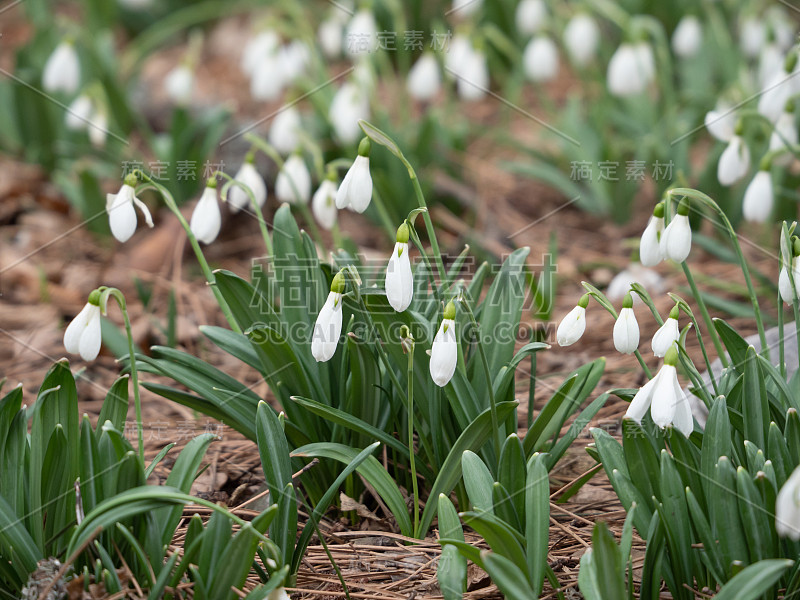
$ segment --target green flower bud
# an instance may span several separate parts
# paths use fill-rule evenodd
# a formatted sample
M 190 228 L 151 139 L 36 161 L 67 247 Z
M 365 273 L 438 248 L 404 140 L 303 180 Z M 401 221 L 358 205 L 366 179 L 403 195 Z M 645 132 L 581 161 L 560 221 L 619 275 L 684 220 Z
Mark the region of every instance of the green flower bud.
M 449 301 L 446 306 L 444 312 L 443 318 L 447 320 L 454 320 L 456 315 L 456 310 L 455 305 L 453 301 Z
M 677 344 L 673 344 L 666 353 L 664 359 L 664 365 L 677 366 L 679 354 Z
M 129 173 L 125 176 L 124 180 L 124 184 L 129 186 L 131 187 L 135 187 L 138 183 L 138 178 L 136 174 L 134 173 Z
M 408 224 L 404 221 L 397 230 L 396 237 L 396 241 L 400 243 L 408 243 L 410 233 Z
M 371 149 L 371 142 L 368 137 L 364 137 L 361 141 L 358 148 L 358 156 L 369 157 Z
M 332 281 L 330 291 L 336 293 L 343 294 L 345 290 L 345 277 L 342 271 L 339 271 L 334 277 Z
M 690 211 L 690 203 L 688 198 L 683 198 L 680 202 L 678 206 L 677 213 L 682 216 L 687 216 Z

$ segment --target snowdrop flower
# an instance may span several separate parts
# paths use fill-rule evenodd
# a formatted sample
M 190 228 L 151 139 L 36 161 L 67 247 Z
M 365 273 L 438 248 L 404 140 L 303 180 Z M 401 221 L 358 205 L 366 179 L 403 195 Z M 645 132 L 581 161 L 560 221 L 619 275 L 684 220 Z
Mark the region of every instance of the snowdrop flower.
M 686 15 L 681 19 L 673 33 L 671 41 L 673 50 L 677 56 L 684 58 L 689 58 L 695 56 L 701 48 L 703 41 L 703 34 L 701 22 L 695 15 Z
M 320 24 L 317 35 L 318 40 L 324 55 L 329 59 L 335 59 L 341 57 L 343 46 L 343 28 L 342 23 L 334 19 L 328 19 Z
M 678 382 L 676 366 L 678 361 L 678 350 L 674 343 L 666 353 L 663 365 L 657 374 L 639 390 L 633 399 L 625 415 L 639 424 L 649 408 L 653 420 L 662 430 L 671 424 L 687 438 L 691 435 L 694 425 L 690 405 Z
M 639 259 L 642 265 L 646 267 L 653 267 L 660 263 L 664 258 L 660 245 L 660 238 L 664 229 L 664 202 L 659 202 L 654 209 L 653 213 L 641 237 L 639 251 Z
M 164 83 L 166 92 L 171 101 L 180 106 L 185 106 L 189 104 L 193 91 L 195 78 L 192 70 L 187 64 L 181 64 L 170 71 L 165 78 Z
M 524 50 L 523 59 L 523 64 L 525 73 L 529 80 L 536 82 L 549 81 L 557 77 L 559 66 L 558 50 L 552 39 L 545 35 L 533 37 Z
M 295 151 L 298 147 L 300 142 L 301 120 L 299 111 L 293 106 L 288 106 L 276 115 L 269 130 L 268 141 L 277 151 L 283 155 L 288 155 Z
M 663 279 L 658 273 L 651 269 L 643 267 L 641 264 L 634 262 L 614 276 L 606 289 L 605 294 L 608 299 L 613 301 L 623 299 L 634 283 L 638 283 L 643 287 L 652 295 L 663 292 Z M 642 301 L 638 295 L 633 295 L 634 305 Z
M 260 62 L 267 57 L 274 57 L 279 49 L 280 39 L 276 32 L 268 30 L 259 33 L 248 41 L 244 48 L 241 61 L 241 67 L 243 72 L 248 76 L 252 76 Z
M 312 198 L 312 213 L 322 228 L 329 230 L 333 229 L 337 219 L 337 210 L 335 200 L 338 188 L 334 175 L 325 179 L 314 194 Z
M 654 355 L 658 357 L 664 357 L 669 349 L 680 339 L 680 332 L 678 320 L 680 310 L 677 303 L 670 312 L 668 318 L 654 335 L 651 344 Z
M 448 13 L 460 18 L 467 18 L 479 12 L 483 5 L 483 0 L 453 0 L 451 9 Z
M 94 147 L 99 148 L 104 147 L 108 132 L 108 126 L 107 113 L 104 107 L 97 108 L 92 114 L 90 121 L 88 124 L 88 136 L 90 141 Z
M 415 99 L 423 102 L 432 100 L 438 94 L 441 87 L 441 76 L 438 61 L 433 53 L 427 52 L 420 57 L 409 70 L 407 82 L 407 90 L 410 96 Z
M 251 151 L 246 157 L 244 162 L 241 166 L 234 179 L 251 190 L 258 207 L 263 207 L 267 198 L 267 190 L 265 182 L 254 166 L 254 157 Z M 229 207 L 231 212 L 235 213 L 245 208 L 252 209 L 250 197 L 246 191 L 237 185 L 233 185 L 230 189 L 228 200 Z
M 758 112 L 774 123 L 780 116 L 784 110 L 786 105 L 794 91 L 793 70 L 796 65 L 787 60 L 787 68 L 772 75 L 767 83 L 760 96 L 758 102 Z
M 743 216 L 748 221 L 763 223 L 767 221 L 772 212 L 774 201 L 773 185 L 769 165 L 762 165 L 762 169 L 755 176 L 746 189 L 743 202 Z
M 342 328 L 342 295 L 345 290 L 344 274 L 340 271 L 333 279 L 328 297 L 319 314 L 315 323 L 311 346 L 312 356 L 319 362 L 326 362 L 332 358 L 337 348 Z
M 599 28 L 596 22 L 591 16 L 586 13 L 579 13 L 570 19 L 565 28 L 563 37 L 565 46 L 570 57 L 577 67 L 581 67 L 585 66 L 595 58 L 600 39 L 600 33 Z
M 519 32 L 524 35 L 532 35 L 540 31 L 547 25 L 548 19 L 548 14 L 547 7 L 544 0 L 521 0 L 517 6 L 515 16 L 516 27 Z
M 413 277 L 409 255 L 409 226 L 404 222 L 397 230 L 395 246 L 386 270 L 385 287 L 388 303 L 398 312 L 404 312 L 411 303 L 413 295 Z
M 135 196 L 135 186 L 138 180 L 134 173 L 126 175 L 120 191 L 116 194 L 108 194 L 106 201 L 106 210 L 108 214 L 111 232 L 117 240 L 123 243 L 132 237 L 137 227 L 137 219 L 134 204 L 140 209 L 148 226 L 152 228 L 154 226 L 151 215 L 146 205 Z
M 778 285 L 781 298 L 786 304 L 792 304 L 796 294 L 795 290 L 792 286 L 792 277 L 795 282 L 800 281 L 800 259 L 797 258 L 800 253 L 800 244 L 796 243 L 794 236 L 788 244 L 788 248 L 785 248 L 786 244 L 783 228 L 781 228 L 780 243 L 780 259 L 781 269 L 779 275 Z M 792 276 L 790 279 L 788 268 L 791 263 Z
M 308 204 L 311 194 L 311 176 L 303 159 L 299 154 L 292 154 L 285 162 L 276 179 L 275 190 L 276 199 L 281 202 L 287 202 L 291 204 Z
M 689 210 L 689 204 L 688 200 L 684 198 L 678 206 L 677 212 L 665 229 L 661 236 L 660 245 L 660 249 L 664 258 L 680 263 L 686 260 L 691 250 L 691 246 L 692 234 L 688 216 Z
M 286 46 L 281 48 L 278 59 L 282 67 L 284 83 L 284 85 L 292 83 L 304 75 L 311 60 L 311 54 L 307 45 L 303 42 L 299 40 L 295 40 Z
M 717 107 L 705 115 L 704 122 L 706 128 L 713 137 L 722 142 L 729 142 L 734 135 L 737 119 L 735 111 L 725 103 L 718 103 Z
M 775 123 L 774 129 L 770 137 L 769 150 L 770 153 L 784 151 L 784 153 L 774 157 L 773 162 L 780 166 L 787 166 L 792 163 L 793 156 L 788 150 L 790 147 L 798 144 L 798 130 L 795 123 L 794 106 L 794 101 L 788 101 L 783 111 Z
M 782 6 L 774 5 L 767 8 L 766 18 L 775 40 L 776 44 L 785 51 L 789 49 L 796 41 L 796 28 L 793 21 Z
M 800 539 L 800 467 L 797 467 L 792 473 L 778 493 L 775 506 L 775 525 L 778 535 L 782 537 L 787 537 L 796 542 Z
M 62 92 L 70 95 L 77 92 L 80 82 L 80 62 L 72 41 L 62 41 L 55 49 L 48 59 L 43 69 L 42 84 L 45 91 L 51 93 Z
M 358 124 L 358 120 L 368 120 L 370 116 L 369 102 L 367 96 L 353 83 L 347 82 L 335 93 L 329 112 L 329 118 L 333 127 L 336 138 L 343 144 L 350 144 L 356 141 L 361 135 L 361 130 Z
M 345 39 L 347 46 L 346 50 L 352 56 L 373 52 L 377 46 L 377 25 L 373 14 L 370 10 L 362 9 L 353 16 L 348 25 Z
M 575 343 L 581 338 L 585 331 L 586 325 L 586 310 L 590 297 L 588 293 L 581 297 L 578 303 L 561 321 L 557 329 L 556 336 L 558 344 L 563 347 L 569 346 Z
M 613 338 L 615 347 L 620 353 L 627 354 L 631 354 L 637 350 L 640 336 L 638 324 L 632 307 L 633 300 L 629 292 L 623 302 L 623 306 L 615 323 L 613 330 Z
M 192 213 L 190 224 L 190 228 L 194 236 L 200 241 L 206 244 L 211 244 L 217 237 L 220 231 L 221 225 L 221 214 L 218 203 L 217 196 L 217 183 L 215 178 L 211 176 L 208 180 L 205 188 Z
M 65 119 L 65 125 L 69 130 L 78 131 L 86 129 L 89 120 L 93 111 L 93 103 L 87 94 L 81 94 L 69 105 Z
M 473 51 L 472 45 L 468 38 L 461 34 L 455 34 L 450 42 L 448 51 L 444 58 L 446 76 L 450 79 L 457 78 L 462 71 L 470 53 Z
M 458 359 L 458 346 L 455 329 L 455 318 L 456 312 L 454 303 L 450 300 L 445 308 L 442 322 L 432 344 L 429 370 L 434 383 L 440 387 L 446 386 L 454 374 Z
M 744 54 L 750 58 L 754 58 L 758 56 L 766 40 L 766 27 L 764 22 L 754 16 L 750 16 L 744 18 L 740 23 L 739 32 L 740 46 Z
M 759 56 L 758 73 L 758 82 L 762 89 L 766 87 L 776 74 L 782 73 L 785 60 L 783 52 L 779 46 L 772 41 L 763 47 Z
M 621 44 L 612 57 L 608 67 L 607 79 L 609 91 L 614 95 L 620 97 L 632 96 L 642 93 L 653 79 L 655 72 L 655 64 L 652 49 L 646 41 Z
M 731 186 L 741 180 L 748 173 L 750 166 L 750 152 L 748 147 L 740 135 L 734 134 L 726 148 L 721 155 L 719 160 L 717 173 L 720 184 L 724 186 Z
M 460 98 L 466 101 L 473 101 L 483 98 L 490 83 L 488 67 L 484 53 L 471 47 L 463 59 L 457 75 L 457 91 Z
M 286 74 L 282 63 L 277 55 L 269 55 L 262 58 L 253 68 L 250 85 L 251 96 L 255 100 L 267 102 L 277 100 L 284 89 L 286 82 Z
M 371 201 L 373 185 L 369 165 L 369 156 L 371 145 L 369 138 L 364 137 L 359 145 L 358 155 L 339 186 L 336 196 L 336 208 L 340 209 L 349 208 L 359 213 L 363 213 L 368 207 Z
M 287 593 L 284 587 L 278 587 L 271 592 L 266 600 L 290 600 L 290 596 Z
M 92 361 L 96 359 L 101 347 L 101 325 L 100 292 L 96 290 L 90 294 L 87 303 L 65 330 L 64 339 L 65 350 L 72 354 L 79 354 L 84 361 Z

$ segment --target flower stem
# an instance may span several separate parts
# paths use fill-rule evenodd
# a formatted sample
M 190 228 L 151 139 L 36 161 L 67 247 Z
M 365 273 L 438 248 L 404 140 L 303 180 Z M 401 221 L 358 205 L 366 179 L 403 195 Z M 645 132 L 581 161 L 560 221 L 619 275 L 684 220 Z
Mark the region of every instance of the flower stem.
M 706 205 L 719 215 L 721 221 L 732 242 L 743 272 L 750 300 L 753 308 L 763 355 L 769 360 L 769 348 L 767 347 L 766 336 L 757 296 L 752 281 L 747 264 L 740 246 L 735 230 L 724 212 L 713 199 L 699 191 L 687 188 L 677 188 L 669 191 L 670 195 L 681 195 L 695 199 Z M 717 343 L 716 333 L 713 327 L 709 327 Z M 723 363 L 726 364 L 724 357 L 721 353 L 720 357 Z M 699 303 L 701 300 L 696 296 Z
M 494 433 L 493 438 L 496 457 L 499 461 L 501 446 L 501 438 L 496 408 L 496 402 L 493 387 L 493 383 L 490 372 L 489 365 L 482 342 L 480 332 L 480 327 L 468 302 L 464 299 L 461 304 L 465 307 L 471 323 L 474 329 L 476 338 L 476 343 L 481 361 L 484 371 L 489 397 L 492 428 Z
M 729 363 L 725 352 L 722 346 L 721 341 L 711 318 L 706 305 L 697 287 L 688 264 L 684 261 L 681 265 L 693 295 L 697 303 L 704 321 L 711 337 L 723 367 L 727 367 Z
M 410 463 L 410 468 L 413 492 L 414 532 L 417 532 L 419 528 L 419 497 L 417 477 L 415 463 L 414 438 L 414 401 L 413 397 L 414 361 L 414 343 L 412 340 L 408 345 L 407 393 L 408 399 L 408 440 Z
M 123 316 L 128 344 L 130 363 L 131 378 L 133 387 L 134 401 L 136 417 L 139 457 L 142 465 L 144 466 L 143 427 L 140 395 L 137 366 L 135 355 L 135 347 L 132 333 L 132 329 L 125 298 L 121 291 L 115 288 L 107 288 L 101 297 L 101 306 L 103 313 L 107 313 L 107 304 L 108 296 L 113 296 L 119 306 Z
M 163 186 L 153 180 L 139 169 L 134 172 L 140 180 L 146 182 L 154 187 L 162 196 L 167 206 L 175 215 L 184 229 L 206 279 L 211 288 L 220 307 L 228 323 L 232 330 L 238 333 L 242 332 L 227 303 L 216 285 L 215 278 L 207 262 L 196 238 L 192 232 L 189 224 L 181 213 L 171 193 Z

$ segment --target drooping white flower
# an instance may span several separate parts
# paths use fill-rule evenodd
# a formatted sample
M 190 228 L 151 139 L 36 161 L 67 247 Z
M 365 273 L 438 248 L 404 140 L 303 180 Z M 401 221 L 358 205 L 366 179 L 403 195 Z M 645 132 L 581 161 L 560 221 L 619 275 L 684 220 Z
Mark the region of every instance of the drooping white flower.
M 80 94 L 69 106 L 65 118 L 65 126 L 69 129 L 75 131 L 85 130 L 91 117 L 93 110 L 93 103 L 87 94 Z
M 788 304 L 792 304 L 795 296 L 794 288 L 793 288 L 787 267 L 784 265 L 781 269 L 779 275 L 779 280 L 778 285 L 780 294 L 783 301 Z M 797 256 L 792 259 L 793 278 L 797 282 L 800 278 L 800 261 Z
M 335 93 L 329 112 L 329 117 L 336 137 L 341 143 L 350 144 L 356 141 L 361 136 L 361 130 L 358 124 L 358 120 L 368 120 L 370 116 L 369 100 L 366 94 L 353 83 L 347 82 Z
M 221 214 L 217 198 L 217 188 L 216 179 L 210 177 L 205 188 L 193 211 L 190 222 L 190 228 L 195 237 L 200 241 L 206 244 L 211 244 L 217 237 L 220 231 L 221 225 Z
M 563 38 L 568 53 L 575 66 L 584 67 L 595 58 L 600 39 L 600 31 L 596 22 L 589 14 L 582 12 L 572 17 L 565 27 Z
M 646 267 L 653 267 L 660 263 L 664 258 L 661 251 L 660 238 L 664 229 L 664 203 L 658 203 L 643 233 L 640 241 L 639 258 L 642 265 Z
M 739 36 L 740 46 L 744 54 L 750 58 L 754 58 L 758 56 L 766 40 L 766 25 L 762 20 L 754 16 L 749 16 L 742 19 L 739 26 Z
M 60 92 L 70 95 L 76 93 L 79 87 L 81 75 L 79 58 L 72 42 L 63 40 L 55 49 L 48 59 L 43 69 L 42 82 L 43 89 L 47 92 L 52 93 Z
M 794 112 L 785 108 L 775 123 L 773 131 L 770 138 L 769 147 L 769 153 L 776 152 L 780 150 L 787 150 L 784 154 L 777 155 L 773 159 L 773 163 L 779 166 L 787 166 L 792 163 L 793 158 L 792 154 L 788 150 L 790 147 L 798 144 L 798 130 L 796 125 Z M 791 101 L 788 105 L 792 105 Z
M 90 122 L 88 124 L 88 136 L 90 141 L 94 147 L 99 148 L 104 147 L 108 132 L 108 126 L 107 113 L 104 107 L 96 107 L 91 116 Z
M 729 142 L 734 135 L 737 118 L 734 109 L 725 103 L 718 103 L 717 107 L 706 114 L 704 120 L 705 127 L 713 137 L 720 141 Z
M 524 35 L 532 35 L 542 30 L 548 24 L 548 11 L 544 0 L 521 0 L 517 6 L 515 14 L 515 21 L 518 32 Z
M 544 35 L 540 35 L 531 39 L 524 50 L 523 59 L 523 65 L 525 73 L 529 80 L 536 82 L 549 81 L 553 79 L 557 76 L 559 68 L 559 63 L 558 50 L 554 42 L 549 36 Z
M 774 198 L 772 178 L 769 170 L 759 170 L 748 186 L 745 192 L 743 202 L 743 217 L 749 221 L 762 223 L 767 221 L 771 214 L 774 203 Z
M 664 282 L 662 277 L 655 271 L 649 268 L 643 267 L 640 263 L 629 263 L 629 265 L 612 278 L 605 291 L 606 296 L 609 300 L 614 301 L 623 299 L 634 283 L 638 283 L 648 291 L 652 296 L 662 292 L 664 288 Z M 634 306 L 641 301 L 638 295 L 633 295 Z
M 658 357 L 664 357 L 669 349 L 680 339 L 680 332 L 678 319 L 679 313 L 679 309 L 677 305 L 671 311 L 668 318 L 654 335 L 651 344 L 654 355 Z
M 269 130 L 268 139 L 270 145 L 283 155 L 289 155 L 297 149 L 300 143 L 301 119 L 299 111 L 293 106 L 288 106 L 277 114 L 273 120 Z
M 774 123 L 780 117 L 784 110 L 787 103 L 794 92 L 794 79 L 795 75 L 790 71 L 781 70 L 771 76 L 761 93 L 758 100 L 758 112 Z
M 407 89 L 410 96 L 415 99 L 423 102 L 432 100 L 438 94 L 441 87 L 441 75 L 438 61 L 433 53 L 427 52 L 420 57 L 409 70 L 407 82 Z
M 452 38 L 444 58 L 445 72 L 448 79 L 453 79 L 457 78 L 464 68 L 468 57 L 472 50 L 472 45 L 469 39 L 465 35 L 456 33 Z
M 266 185 L 263 179 L 256 169 L 253 163 L 254 157 L 249 153 L 244 162 L 241 166 L 234 179 L 238 182 L 250 189 L 258 206 L 263 207 L 267 198 L 267 190 Z M 253 208 L 251 202 L 250 197 L 246 191 L 237 185 L 233 185 L 230 189 L 228 197 L 229 210 L 234 213 L 238 212 L 243 209 L 251 210 Z
M 585 294 L 579 301 L 577 305 L 562 319 L 557 329 L 556 336 L 558 344 L 563 347 L 569 346 L 575 343 L 581 338 L 585 331 L 586 325 L 586 310 L 589 300 L 589 295 Z
M 645 41 L 634 43 L 622 43 L 612 57 L 608 66 L 607 81 L 609 90 L 614 96 L 624 97 L 636 95 L 644 92 L 654 77 L 655 71 L 655 64 L 651 46 Z
M 290 597 L 286 591 L 284 587 L 278 587 L 271 592 L 266 600 L 290 600 Z
M 676 262 L 681 263 L 686 260 L 691 250 L 691 246 L 692 234 L 688 216 L 689 208 L 688 200 L 684 199 L 680 203 L 676 214 L 667 226 L 661 236 L 660 248 L 663 256 Z
M 343 47 L 343 28 L 342 23 L 334 19 L 329 19 L 322 22 L 318 29 L 317 38 L 324 54 L 329 59 L 336 59 L 341 56 Z
M 729 143 L 721 155 L 719 160 L 717 173 L 720 184 L 724 186 L 730 186 L 736 183 L 745 177 L 750 167 L 750 152 L 748 147 L 740 135 L 734 134 Z
M 457 91 L 460 98 L 466 101 L 473 101 L 478 100 L 484 97 L 489 86 L 490 82 L 488 67 L 485 54 L 481 51 L 471 47 L 463 58 L 462 63 L 457 74 Z
M 794 541 L 800 540 L 800 467 L 795 469 L 777 494 L 775 506 L 775 525 L 777 534 L 782 537 L 787 537 Z
M 367 9 L 362 9 L 355 14 L 350 21 L 347 27 L 347 33 L 345 37 L 346 51 L 352 56 L 363 54 L 370 53 L 376 50 L 378 41 L 378 34 L 377 25 L 373 13 Z
M 277 33 L 271 30 L 267 30 L 259 33 L 248 41 L 244 48 L 241 60 L 241 67 L 243 72 L 249 76 L 253 75 L 259 63 L 264 59 L 268 57 L 274 57 L 279 49 L 280 39 Z
M 311 52 L 307 44 L 300 40 L 295 40 L 280 49 L 278 59 L 282 67 L 284 83 L 285 86 L 296 81 L 305 74 L 310 63 L 311 59 Z
M 455 306 L 452 301 L 447 304 L 445 309 L 442 322 L 432 344 L 429 369 L 433 381 L 440 387 L 446 386 L 452 378 L 458 361 L 458 344 L 455 329 Z
M 107 194 L 106 206 L 111 232 L 117 240 L 123 243 L 132 237 L 137 227 L 137 219 L 134 204 L 140 209 L 148 226 L 152 228 L 154 226 L 150 212 L 146 205 L 135 196 L 135 186 L 137 182 L 137 176 L 130 174 L 125 177 L 124 183 L 117 194 Z
M 369 165 L 369 154 L 371 145 L 368 138 L 364 138 L 359 145 L 359 153 L 343 180 L 336 193 L 336 205 L 338 209 L 350 208 L 359 213 L 363 213 L 371 203 L 373 185 Z
M 703 32 L 701 23 L 697 16 L 691 15 L 686 15 L 681 19 L 673 33 L 671 41 L 673 50 L 677 56 L 684 58 L 689 58 L 695 56 L 701 48 L 703 41 Z
M 770 28 L 776 44 L 786 52 L 796 42 L 797 30 L 793 20 L 782 5 L 771 5 L 766 12 L 766 20 Z
M 448 13 L 459 19 L 465 19 L 478 13 L 481 9 L 483 5 L 483 0 L 453 0 L 451 9 Z
M 625 354 L 631 354 L 637 350 L 640 336 L 638 323 L 632 307 L 633 301 L 630 292 L 623 302 L 623 306 L 615 323 L 613 330 L 613 338 L 615 347 L 618 352 Z
M 338 211 L 335 202 L 338 186 L 335 180 L 326 177 L 312 197 L 312 212 L 317 221 L 322 228 L 330 231 L 336 223 Z
M 96 359 L 101 347 L 101 310 L 99 304 L 99 291 L 91 294 L 87 303 L 65 330 L 64 339 L 65 350 L 72 354 L 79 354 L 84 361 L 92 361 Z
M 769 42 L 762 49 L 759 56 L 758 73 L 758 84 L 763 90 L 775 76 L 783 71 L 784 65 L 784 54 L 780 47 L 773 42 Z
M 286 83 L 286 73 L 278 55 L 267 55 L 254 65 L 250 83 L 250 92 L 254 100 L 269 102 L 278 99 L 285 87 Z
M 333 279 L 329 295 L 318 316 L 314 327 L 311 345 L 312 356 L 319 362 L 326 362 L 332 358 L 337 348 L 342 329 L 342 295 L 345 289 L 344 275 L 340 271 Z
M 414 283 L 409 254 L 409 226 L 404 222 L 397 230 L 395 246 L 386 269 L 385 286 L 388 303 L 398 312 L 406 311 L 412 300 Z
M 297 154 L 292 154 L 285 162 L 276 179 L 275 190 L 276 199 L 281 202 L 287 202 L 293 204 L 308 204 L 311 194 L 311 176 L 305 162 L 301 156 Z
M 666 353 L 663 365 L 657 374 L 637 392 L 625 414 L 625 418 L 629 418 L 640 424 L 649 407 L 653 422 L 662 429 L 671 424 L 686 437 L 690 436 L 694 428 L 694 424 L 689 400 L 681 388 L 678 381 L 676 366 L 678 359 L 678 351 L 674 343 Z
M 165 78 L 164 84 L 167 95 L 171 101 L 180 106 L 185 106 L 189 104 L 194 90 L 194 84 L 195 78 L 193 70 L 186 64 L 181 64 L 170 71 Z

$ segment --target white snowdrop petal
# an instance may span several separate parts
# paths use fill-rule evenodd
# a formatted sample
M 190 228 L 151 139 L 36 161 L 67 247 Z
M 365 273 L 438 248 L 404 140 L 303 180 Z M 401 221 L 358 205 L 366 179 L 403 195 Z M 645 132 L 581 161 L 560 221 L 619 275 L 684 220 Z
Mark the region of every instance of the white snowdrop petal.
M 763 223 L 767 221 L 772 212 L 774 201 L 772 178 L 770 172 L 766 171 L 759 171 L 748 186 L 745 192 L 743 203 L 743 216 L 747 221 Z
M 672 378 L 676 376 L 675 367 L 668 365 L 663 365 L 657 376 L 658 380 L 654 386 L 651 404 L 651 417 L 656 425 L 663 429 L 668 425 L 673 423 L 673 419 L 677 408 L 678 399 L 675 395 L 675 388 L 673 384 Z
M 81 336 L 79 346 L 79 353 L 82 359 L 86 361 L 92 361 L 96 359 L 100 351 L 102 342 L 101 329 L 100 310 L 98 306 L 88 305 L 91 307 L 89 317 L 85 328 Z
M 197 239 L 206 244 L 211 244 L 218 236 L 221 226 L 221 214 L 217 198 L 217 192 L 216 188 L 206 187 L 192 214 L 190 225 L 190 229 Z
M 312 198 L 312 212 L 321 227 L 327 230 L 331 230 L 334 226 L 337 220 L 338 212 L 335 202 L 337 194 L 338 188 L 335 182 L 328 180 L 322 182 Z
M 563 347 L 569 346 L 575 343 L 581 338 L 585 331 L 586 325 L 586 309 L 580 306 L 576 306 L 561 321 L 557 329 L 556 336 L 558 344 Z
M 571 19 L 566 26 L 564 32 L 564 42 L 570 57 L 577 66 L 581 67 L 586 65 L 594 59 L 600 39 L 600 33 L 598 25 L 592 17 L 585 13 L 579 13 Z
M 680 336 L 679 324 L 677 320 L 670 317 L 664 323 L 657 331 L 653 337 L 651 345 L 654 355 L 658 357 L 664 357 L 666 353 L 673 344 L 675 342 L 679 340 Z
M 450 319 L 443 319 L 432 346 L 429 369 L 433 381 L 440 387 L 446 386 L 452 378 L 457 364 L 458 356 L 458 347 L 455 335 L 455 322 Z
M 318 316 L 313 331 L 311 348 L 312 356 L 319 362 L 326 362 L 332 358 L 337 348 L 342 329 L 342 299 L 341 294 L 331 291 Z
M 640 241 L 639 258 L 642 265 L 646 267 L 653 267 L 660 263 L 663 258 L 661 251 L 659 236 L 662 235 L 664 224 L 663 218 L 651 216 L 647 226 L 644 231 Z
M 780 490 L 776 498 L 775 511 L 775 525 L 778 534 L 783 537 L 788 537 L 794 541 L 800 540 L 800 467 L 797 467 Z
M 639 326 L 632 308 L 622 308 L 615 323 L 613 331 L 613 336 L 615 347 L 620 353 L 627 354 L 631 354 L 638 348 L 639 342 Z
M 80 350 L 80 339 L 88 323 L 89 318 L 91 315 L 91 304 L 87 303 L 66 328 L 63 341 L 66 351 L 72 354 L 78 354 Z
M 559 68 L 559 63 L 558 50 L 552 39 L 547 36 L 541 35 L 533 38 L 527 45 L 523 54 L 523 65 L 525 73 L 529 80 L 536 82 L 549 81 L 553 79 L 557 76 Z

